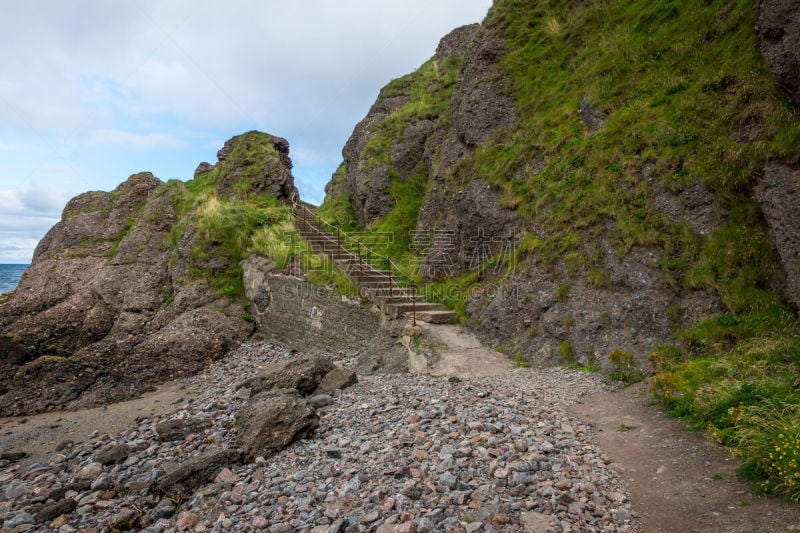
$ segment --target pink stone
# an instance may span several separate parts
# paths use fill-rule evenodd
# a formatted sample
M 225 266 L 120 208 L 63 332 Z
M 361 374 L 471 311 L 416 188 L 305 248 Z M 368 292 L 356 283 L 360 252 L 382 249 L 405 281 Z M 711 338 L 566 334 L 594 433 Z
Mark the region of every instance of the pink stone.
M 223 468 L 215 478 L 215 483 L 226 484 L 234 484 L 239 481 L 239 477 L 228 468 Z
M 192 528 L 199 522 L 200 518 L 199 516 L 193 513 L 186 511 L 179 513 L 177 518 L 176 525 L 179 531 L 184 531 L 188 530 Z

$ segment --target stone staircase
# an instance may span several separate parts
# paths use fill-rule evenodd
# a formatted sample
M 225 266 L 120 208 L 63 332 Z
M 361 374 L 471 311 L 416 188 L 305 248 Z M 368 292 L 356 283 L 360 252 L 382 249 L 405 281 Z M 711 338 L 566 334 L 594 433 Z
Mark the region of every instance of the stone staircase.
M 368 299 L 377 305 L 388 317 L 395 318 L 405 314 L 417 321 L 439 324 L 448 322 L 455 316 L 454 312 L 445 308 L 442 304 L 428 302 L 424 296 L 420 295 L 414 285 L 405 286 L 400 283 L 408 279 L 388 258 L 384 258 L 388 269 L 377 269 L 366 259 L 382 257 L 356 240 L 319 220 L 316 214 L 316 207 L 301 201 L 294 208 L 297 231 L 313 251 L 320 255 L 328 257 L 337 268 L 346 275 L 358 289 L 360 296 Z M 359 253 L 351 251 L 354 247 Z

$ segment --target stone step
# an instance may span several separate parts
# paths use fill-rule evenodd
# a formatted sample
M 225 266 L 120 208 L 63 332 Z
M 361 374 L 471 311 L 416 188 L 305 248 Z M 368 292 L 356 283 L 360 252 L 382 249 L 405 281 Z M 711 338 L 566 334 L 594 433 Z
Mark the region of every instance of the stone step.
M 419 321 L 434 324 L 444 324 L 450 322 L 457 314 L 451 310 L 435 310 L 433 311 L 424 311 L 416 313 L 416 320 Z M 411 317 L 411 313 L 405 313 L 406 316 Z

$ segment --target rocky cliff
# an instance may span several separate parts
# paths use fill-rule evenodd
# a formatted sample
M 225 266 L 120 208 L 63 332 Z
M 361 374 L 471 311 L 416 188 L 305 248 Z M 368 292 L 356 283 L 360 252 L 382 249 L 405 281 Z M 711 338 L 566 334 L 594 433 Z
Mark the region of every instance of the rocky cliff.
M 286 140 L 253 131 L 229 140 L 219 152 L 217 165 L 201 164 L 192 181 L 163 183 L 148 172 L 134 175 L 111 192 L 89 192 L 70 200 L 60 220 L 38 245 L 33 260 L 15 292 L 0 305 L 0 415 L 25 414 L 43 410 L 89 406 L 131 397 L 159 382 L 199 370 L 254 333 L 243 292 L 239 262 L 256 247 L 259 233 L 288 222 L 288 208 L 282 206 L 295 192 Z
M 459 28 L 442 40 L 433 58 L 414 73 L 389 83 L 345 146 L 342 165 L 329 185 L 322 215 L 350 229 L 394 233 L 393 254 L 428 285 L 430 297 L 447 300 L 485 340 L 515 356 L 539 365 L 571 360 L 609 365 L 608 355 L 617 350 L 634 354 L 640 366 L 648 366 L 647 354 L 680 331 L 725 312 L 742 314 L 783 310 L 774 293 L 796 307 L 800 299 L 795 199 L 798 189 L 798 119 L 784 95 L 796 100 L 797 30 L 796 1 L 692 4 L 605 1 L 546 5 L 519 0 L 497 0 L 482 25 Z

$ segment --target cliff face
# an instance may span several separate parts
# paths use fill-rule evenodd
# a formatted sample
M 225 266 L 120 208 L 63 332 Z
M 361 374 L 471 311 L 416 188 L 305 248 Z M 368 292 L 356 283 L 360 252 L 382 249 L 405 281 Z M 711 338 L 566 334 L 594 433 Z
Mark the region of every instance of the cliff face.
M 348 227 L 395 233 L 395 256 L 419 267 L 418 273 L 438 298 L 449 300 L 484 340 L 538 365 L 573 360 L 606 364 L 613 350 L 631 351 L 645 367 L 648 353 L 680 331 L 722 312 L 745 313 L 777 309 L 775 291 L 795 307 L 800 299 L 796 218 L 798 144 L 796 112 L 787 106 L 782 94 L 795 98 L 797 20 L 793 1 L 732 4 L 676 2 L 667 7 L 644 2 L 565 3 L 550 7 L 520 0 L 497 0 L 482 25 L 460 28 L 443 39 L 433 58 L 416 72 L 387 84 L 365 119 L 356 127 L 343 152 L 344 162 L 329 185 L 323 215 Z M 764 54 L 770 60 L 774 76 L 765 69 Z
M 761 0 L 758 27 L 761 51 L 768 60 L 772 71 L 785 93 L 792 101 L 796 105 L 800 104 L 800 0 Z
M 16 290 L 0 307 L 0 415 L 26 414 L 44 410 L 95 405 L 134 396 L 158 382 L 197 371 L 251 335 L 254 327 L 246 318 L 245 300 L 234 291 L 239 260 L 213 223 L 222 224 L 227 204 L 244 208 L 255 197 L 277 208 L 295 192 L 286 140 L 253 132 L 229 140 L 218 154 L 218 165 L 201 164 L 194 181 L 163 183 L 148 172 L 134 175 L 112 192 L 88 192 L 69 201 L 60 220 L 38 245 L 32 262 Z M 248 236 L 246 222 L 235 224 Z

